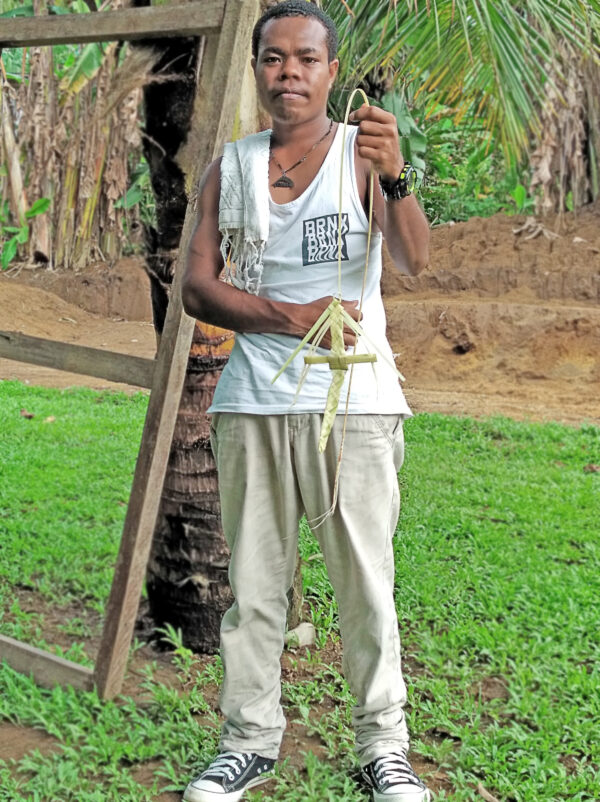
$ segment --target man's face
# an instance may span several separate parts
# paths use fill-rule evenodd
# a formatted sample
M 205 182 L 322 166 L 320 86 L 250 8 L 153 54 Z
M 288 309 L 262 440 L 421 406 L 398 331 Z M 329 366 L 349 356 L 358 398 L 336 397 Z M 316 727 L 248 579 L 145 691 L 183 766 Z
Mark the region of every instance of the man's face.
M 261 34 L 257 58 L 252 60 L 260 101 L 274 120 L 297 123 L 310 120 L 321 115 L 326 109 L 328 94 L 337 73 L 338 61 L 329 62 L 326 29 L 317 19 L 295 16 L 271 20 L 265 24 Z

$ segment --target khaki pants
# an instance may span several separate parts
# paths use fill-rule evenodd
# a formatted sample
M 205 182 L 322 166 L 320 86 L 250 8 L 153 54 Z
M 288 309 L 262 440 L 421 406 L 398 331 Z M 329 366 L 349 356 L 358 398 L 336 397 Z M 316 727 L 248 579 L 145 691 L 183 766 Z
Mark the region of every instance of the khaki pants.
M 280 657 L 283 649 L 288 592 L 293 580 L 300 518 L 305 512 L 309 521 L 317 519 L 330 507 L 344 416 L 338 414 L 324 455 L 318 452 L 321 414 L 260 415 L 217 413 L 212 418 L 212 446 L 218 469 L 223 528 L 231 551 L 229 575 L 235 601 L 222 620 L 221 651 L 225 672 L 220 704 L 225 718 L 219 749 L 250 752 L 277 759 L 285 723 L 280 701 Z M 393 594 L 394 567 L 392 542 L 400 507 L 397 471 L 402 463 L 404 446 L 401 416 L 349 415 L 340 477 L 338 505 L 334 514 L 315 530 L 338 603 L 343 650 L 343 672 L 357 701 L 353 714 L 357 753 L 362 766 L 397 747 L 408 748 L 408 736 L 403 709 L 406 691 L 401 672 L 399 634 Z

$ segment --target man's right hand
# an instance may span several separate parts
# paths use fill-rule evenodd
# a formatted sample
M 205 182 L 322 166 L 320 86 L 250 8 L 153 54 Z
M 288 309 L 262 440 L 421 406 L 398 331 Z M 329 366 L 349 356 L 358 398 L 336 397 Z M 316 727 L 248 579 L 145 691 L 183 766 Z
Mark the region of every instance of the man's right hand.
M 311 302 L 297 306 L 299 331 L 297 336 L 304 337 L 325 310 L 333 300 L 333 296 L 326 296 Z M 341 304 L 347 313 L 357 322 L 361 319 L 362 315 L 359 311 L 358 307 L 359 301 L 355 300 L 348 301 L 342 300 Z M 356 336 L 352 330 L 346 325 L 344 325 L 343 333 L 345 346 L 347 347 L 355 345 L 356 340 Z M 326 348 L 331 348 L 331 336 L 329 330 L 321 341 L 320 346 Z

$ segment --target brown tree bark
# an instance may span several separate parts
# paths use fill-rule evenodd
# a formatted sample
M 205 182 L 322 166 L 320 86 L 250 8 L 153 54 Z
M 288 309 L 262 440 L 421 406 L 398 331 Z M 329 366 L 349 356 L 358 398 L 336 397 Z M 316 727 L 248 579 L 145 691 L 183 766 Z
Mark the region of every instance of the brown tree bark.
M 150 613 L 156 626 L 161 628 L 167 623 L 181 629 L 185 645 L 197 652 L 212 653 L 218 645 L 221 617 L 232 601 L 227 575 L 229 553 L 222 533 L 216 469 L 210 446 L 209 420 L 206 412 L 222 369 L 227 360 L 225 355 L 191 354 L 176 425 L 147 574 L 147 588 Z

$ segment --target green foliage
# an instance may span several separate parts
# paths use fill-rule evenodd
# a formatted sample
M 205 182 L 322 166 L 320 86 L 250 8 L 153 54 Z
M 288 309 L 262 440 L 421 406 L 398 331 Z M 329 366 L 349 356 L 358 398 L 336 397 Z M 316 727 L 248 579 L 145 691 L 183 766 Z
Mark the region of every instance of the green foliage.
M 141 156 L 139 163 L 130 170 L 130 185 L 125 195 L 115 202 L 115 208 L 123 208 L 128 210 L 133 208 L 137 205 L 139 208 L 140 219 L 147 225 L 156 225 L 155 212 L 155 201 L 151 183 L 151 179 L 149 166 L 145 158 Z
M 382 107 L 394 114 L 397 120 L 403 157 L 418 169 L 420 181 L 418 194 L 431 225 L 452 221 L 464 221 L 473 216 L 487 217 L 499 212 L 519 213 L 533 209 L 534 201 L 523 184 L 528 171 L 526 163 L 510 169 L 482 126 L 468 119 L 458 125 L 453 121 L 451 109 L 440 108 L 434 116 L 426 117 L 424 106 L 416 104 L 414 100 L 396 90 L 385 94 L 380 102 L 370 98 L 371 103 Z M 331 113 L 336 117 L 343 118 L 349 92 L 334 91 L 330 100 Z
M 0 14 L 0 18 L 7 18 L 28 17 L 33 16 L 34 13 L 32 5 L 16 5 L 16 3 L 13 7 L 1 12 Z M 7 5 L 11 5 L 10 0 L 7 0 Z
M 149 802 L 155 799 L 166 779 L 175 775 L 177 787 L 181 787 L 180 773 L 192 773 L 200 762 L 205 763 L 216 746 L 216 717 L 202 696 L 200 675 L 192 688 L 179 694 L 177 688 L 170 690 L 153 679 L 153 671 L 150 665 L 141 686 L 148 701 L 137 705 L 131 698 L 123 697 L 117 702 L 101 702 L 95 693 L 78 693 L 68 688 L 56 688 L 52 691 L 40 690 L 28 678 L 3 667 L 0 673 L 0 717 L 45 730 L 57 740 L 57 749 L 46 757 L 35 751 L 20 761 L 16 771 L 0 759 L 0 799 L 12 802 L 50 801 L 71 802 Z M 159 762 L 153 787 L 142 787 L 132 776 L 131 765 L 151 761 Z M 193 716 L 202 713 L 205 724 L 201 727 Z
M 34 202 L 30 208 L 25 212 L 25 219 L 20 226 L 9 225 L 9 216 L 8 201 L 4 202 L 3 208 L 0 208 L 0 240 L 2 243 L 2 251 L 0 255 L 0 265 L 2 270 L 6 270 L 17 254 L 18 246 L 27 243 L 29 239 L 29 226 L 26 221 L 46 212 L 50 204 L 49 198 L 40 198 Z
M 509 188 L 510 180 L 497 169 L 493 157 L 489 157 L 475 164 L 469 159 L 455 163 L 449 160 L 445 163 L 439 158 L 438 165 L 443 168 L 437 173 L 434 167 L 427 175 L 426 185 L 421 188 L 420 196 L 426 215 L 432 225 L 452 221 L 463 221 L 475 216 L 487 217 L 498 212 L 506 212 L 511 210 Z
M 515 202 L 517 208 L 517 212 L 521 213 L 525 210 L 527 203 L 527 190 L 522 184 L 518 184 L 511 190 L 510 194 Z
M 330 113 L 342 119 L 349 92 L 347 88 L 351 80 L 363 80 L 368 65 L 371 70 L 368 79 L 374 89 L 386 87 L 396 69 L 392 88 L 384 91 L 380 101 L 371 97 L 370 102 L 389 110 L 396 116 L 404 158 L 418 168 L 421 181 L 419 195 L 431 224 L 465 220 L 473 216 L 489 216 L 498 212 L 510 213 L 527 211 L 533 208 L 534 198 L 529 196 L 525 186 L 528 182 L 528 164 L 517 159 L 519 149 L 515 147 L 508 162 L 505 152 L 500 152 L 498 130 L 489 128 L 479 109 L 469 108 L 458 112 L 457 102 L 463 103 L 463 95 L 457 96 L 456 101 L 445 105 L 435 102 L 436 92 L 420 92 L 418 83 L 405 65 L 400 69 L 396 39 L 392 40 L 392 30 L 397 33 L 402 23 L 412 24 L 412 15 L 404 10 L 401 23 L 397 8 L 393 16 L 391 4 L 375 9 L 373 4 L 365 3 L 373 17 L 368 23 L 360 15 L 361 3 L 352 7 L 358 17 L 349 24 L 347 16 L 337 20 L 342 29 L 351 24 L 360 41 L 370 43 L 372 63 L 360 63 L 355 40 L 350 43 L 343 39 L 340 51 L 341 64 L 339 81 L 330 98 Z M 340 7 L 331 7 L 329 11 L 340 17 Z M 404 53 L 409 51 L 413 44 L 406 44 Z M 359 24 L 368 26 L 359 31 Z M 389 47 L 395 55 L 391 57 Z
M 336 22 L 340 34 L 338 92 L 342 93 L 362 81 L 376 97 L 403 97 L 404 109 L 394 109 L 404 141 L 402 150 L 420 165 L 423 158 L 427 164 L 421 196 L 432 223 L 464 219 L 472 215 L 486 216 L 499 211 L 525 212 L 532 208 L 535 199 L 527 196 L 528 172 L 527 159 L 531 144 L 539 139 L 541 128 L 538 113 L 544 99 L 549 74 L 562 73 L 561 59 L 585 52 L 600 55 L 600 3 L 596 0 L 576 4 L 563 0 L 520 4 L 507 0 L 492 3 L 475 0 L 416 0 L 412 2 L 389 2 L 327 0 L 323 5 Z M 451 175 L 444 175 L 444 154 L 438 154 L 438 120 L 440 109 L 456 134 L 475 138 L 473 148 L 461 142 L 462 164 L 451 161 Z M 590 182 L 597 188 L 598 161 L 590 150 Z M 416 158 L 411 141 L 418 130 L 428 141 L 425 155 L 422 140 Z M 465 166 L 483 145 L 493 157 Z M 409 134 L 401 130 L 408 115 L 412 121 Z
M 564 799 L 586 802 L 600 798 L 600 749 L 599 646 L 600 541 L 597 524 L 600 505 L 600 474 L 585 469 L 600 462 L 600 427 L 520 423 L 501 418 L 482 420 L 421 414 L 406 422 L 407 461 L 401 473 L 402 513 L 395 542 L 396 595 L 409 697 L 408 715 L 414 750 L 433 761 L 448 779 L 436 800 L 479 801 L 478 782 L 502 800 L 548 802 Z M 44 614 L 24 611 L 12 589 L 35 588 L 56 607 L 79 599 L 82 613 L 63 620 L 76 638 L 86 636 L 85 610 L 106 600 L 130 475 L 147 399 L 141 395 L 45 390 L 3 381 L 0 385 L 0 413 L 3 423 L 0 496 L 0 562 L 1 632 L 44 646 Z M 0 668 L 0 719 L 48 732 L 56 741 L 50 755 L 33 751 L 14 764 L 0 760 L 0 801 L 148 802 L 163 791 L 181 791 L 190 777 L 204 767 L 217 748 L 219 720 L 212 703 L 223 672 L 219 658 L 198 660 L 182 645 L 178 631 L 165 628 L 177 674 L 176 684 L 158 682 L 155 664 L 146 664 L 139 701 L 126 696 L 110 703 L 68 688 L 42 689 L 5 666 Z M 325 663 L 339 639 L 336 604 L 314 537 L 303 523 L 300 542 L 305 592 L 319 635 L 318 647 L 288 656 L 292 672 L 282 685 L 287 714 L 318 743 L 318 756 L 306 754 L 303 772 L 284 763 L 275 781 L 248 797 L 255 800 L 354 802 L 371 798 L 354 782 L 351 723 L 352 696 L 338 666 Z M 85 643 L 72 643 L 68 656 L 89 664 Z M 137 769 L 152 761 L 153 782 L 142 786 Z M 72 518 L 77 522 L 66 538 L 62 530 Z M 21 408 L 36 416 L 22 418 Z
M 61 95 L 61 102 L 64 103 L 69 94 L 76 94 L 91 81 L 95 78 L 102 65 L 106 47 L 98 43 L 91 43 L 82 47 L 74 46 L 68 46 L 64 52 L 65 56 L 60 84 Z
M 592 689 L 597 686 L 600 645 L 589 635 L 598 628 L 600 612 L 593 601 L 600 591 L 600 544 L 597 523 L 600 500 L 599 475 L 585 472 L 586 465 L 600 462 L 600 428 L 586 424 L 575 430 L 552 424 L 538 425 L 495 419 L 486 421 L 456 420 L 439 416 L 419 416 L 407 426 L 408 460 L 403 479 L 405 506 L 398 552 L 399 616 L 403 627 L 416 634 L 424 676 L 418 675 L 412 691 L 420 701 L 415 713 L 424 748 L 432 728 L 444 733 L 445 749 L 456 738 L 453 754 L 445 763 L 457 788 L 470 777 L 484 778 L 500 797 L 517 800 L 596 799 L 600 790 L 599 747 L 593 733 L 600 723 L 600 699 Z M 491 681 L 504 688 L 497 698 L 486 698 L 484 688 Z M 442 459 L 424 459 L 433 443 Z M 451 799 L 472 799 L 468 790 L 458 790 Z M 564 769 L 571 759 L 578 768 L 571 774 Z M 431 743 L 425 753 L 434 756 L 439 744 Z
M 425 158 L 427 139 L 417 125 L 405 98 L 399 91 L 392 91 L 383 95 L 380 101 L 372 97 L 368 98 L 370 105 L 378 106 L 392 113 L 396 117 L 401 148 L 405 161 L 409 162 L 417 169 L 420 181 L 423 179 L 426 167 Z M 344 120 L 346 108 L 351 92 L 344 89 L 336 89 L 332 91 L 329 101 L 329 113 L 335 119 Z
M 57 78 L 63 79 L 68 71 L 72 69 L 80 58 L 81 54 L 95 49 L 100 49 L 104 46 L 95 44 L 87 45 L 64 44 L 52 46 L 53 63 Z M 2 51 L 2 59 L 9 82 L 16 84 L 27 79 L 29 72 L 29 48 L 7 48 Z M 90 13 L 89 9 L 83 0 L 59 0 L 48 7 L 53 15 L 70 13 Z M 29 17 L 34 15 L 33 4 L 20 4 L 19 0 L 3 0 L 3 8 L 7 9 L 1 13 L 0 17 Z M 12 5 L 12 9 L 7 7 Z
M 394 114 L 398 123 L 401 149 L 405 160 L 411 164 L 417 169 L 421 180 L 425 174 L 425 157 L 427 138 L 418 127 L 410 111 L 405 98 L 398 90 L 384 94 L 380 105 L 386 110 Z
M 452 119 L 450 110 L 441 108 L 436 115 L 422 122 L 427 136 L 427 170 L 425 182 L 421 189 L 420 197 L 431 225 L 451 221 L 464 221 L 473 216 L 485 217 L 499 212 L 510 213 L 524 212 L 533 208 L 534 198 L 530 196 L 522 183 L 527 172 L 527 166 L 508 167 L 503 155 L 483 129 L 471 121 L 465 121 L 458 127 Z
M 59 106 L 63 107 L 69 98 L 76 95 L 91 84 L 92 102 L 96 89 L 94 81 L 105 59 L 108 50 L 115 47 L 114 43 L 90 43 L 57 45 L 52 47 L 52 62 L 55 78 L 59 88 Z M 154 199 L 150 183 L 148 167 L 138 150 L 130 159 L 131 185 L 124 198 L 115 207 L 129 209 L 139 206 L 141 220 L 150 224 L 154 223 Z M 16 86 L 29 81 L 31 48 L 9 48 L 3 50 L 2 59 L 9 84 Z M 4 269 L 16 258 L 18 245 L 26 243 L 29 235 L 21 225 L 17 231 L 18 221 L 14 221 L 14 209 L 13 219 L 8 221 L 8 211 L 4 215 L 4 220 L 0 219 L 0 239 L 4 244 L 0 266 Z M 69 13 L 90 14 L 90 9 L 84 0 L 58 0 L 50 9 L 52 14 L 57 15 Z M 2 16 L 32 16 L 33 5 L 20 5 L 12 0 L 5 0 L 5 5 L 14 5 L 3 12 Z M 24 183 L 27 185 L 29 179 L 27 162 L 21 157 Z M 120 47 L 118 60 L 121 65 L 129 51 L 127 45 Z M 136 246 L 129 243 L 123 247 L 123 251 L 133 252 Z M 0 164 L 0 177 L 7 174 L 5 166 Z M 122 222 L 126 233 L 129 221 L 126 215 Z

